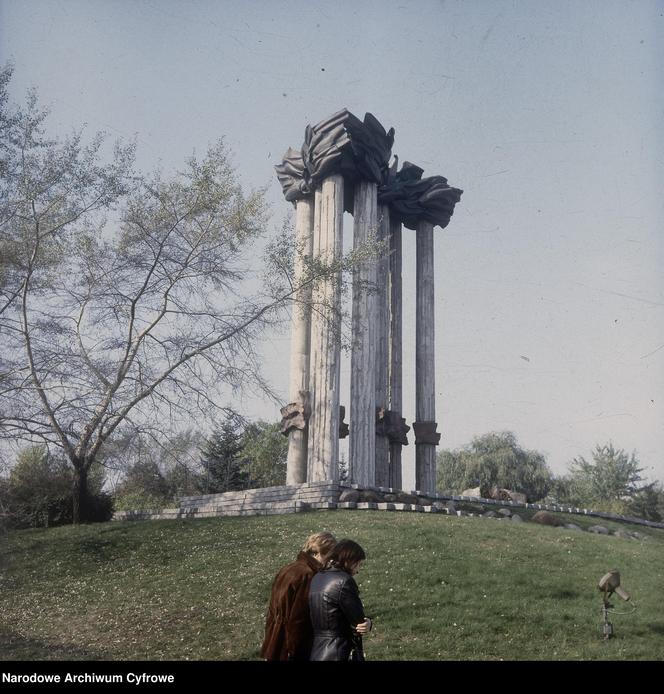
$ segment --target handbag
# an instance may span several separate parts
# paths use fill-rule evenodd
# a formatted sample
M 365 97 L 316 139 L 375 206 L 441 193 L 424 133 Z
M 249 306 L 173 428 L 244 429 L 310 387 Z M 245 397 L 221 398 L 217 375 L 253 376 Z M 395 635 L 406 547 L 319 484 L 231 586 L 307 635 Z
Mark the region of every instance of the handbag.
M 353 634 L 352 639 L 352 644 L 351 649 L 348 660 L 354 662 L 365 662 L 365 658 L 363 650 L 362 637 L 356 634 Z

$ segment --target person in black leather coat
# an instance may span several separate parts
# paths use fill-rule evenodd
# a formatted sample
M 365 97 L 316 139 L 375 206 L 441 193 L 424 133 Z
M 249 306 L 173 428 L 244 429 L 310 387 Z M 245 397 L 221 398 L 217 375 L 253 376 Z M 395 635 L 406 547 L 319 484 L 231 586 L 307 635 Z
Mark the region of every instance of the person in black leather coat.
M 339 541 L 329 556 L 325 569 L 316 574 L 311 583 L 309 595 L 309 606 L 313 632 L 313 643 L 310 660 L 315 661 L 348 661 L 354 638 L 368 634 L 372 625 L 370 619 L 365 616 L 357 585 L 353 577 L 359 570 L 366 556 L 364 551 L 360 545 L 349 539 Z

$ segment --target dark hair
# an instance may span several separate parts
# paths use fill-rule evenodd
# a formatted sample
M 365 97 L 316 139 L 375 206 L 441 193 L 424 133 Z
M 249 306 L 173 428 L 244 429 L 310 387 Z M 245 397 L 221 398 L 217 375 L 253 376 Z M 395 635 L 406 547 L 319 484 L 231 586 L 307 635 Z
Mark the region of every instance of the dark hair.
M 328 556 L 327 566 L 337 568 L 351 574 L 351 569 L 354 564 L 365 559 L 366 555 L 362 547 L 357 543 L 349 539 L 342 539 L 336 545 L 332 551 Z

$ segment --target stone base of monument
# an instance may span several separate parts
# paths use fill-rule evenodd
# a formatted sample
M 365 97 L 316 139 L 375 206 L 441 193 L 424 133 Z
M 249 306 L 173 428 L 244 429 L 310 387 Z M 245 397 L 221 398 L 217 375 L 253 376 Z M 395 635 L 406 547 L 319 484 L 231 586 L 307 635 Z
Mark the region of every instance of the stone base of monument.
M 150 520 L 236 516 L 272 515 L 337 509 L 439 513 L 457 516 L 471 516 L 477 514 L 456 508 L 456 504 L 467 502 L 484 505 L 523 508 L 593 516 L 664 529 L 664 524 L 641 519 L 585 509 L 482 498 L 477 496 L 463 496 L 431 494 L 427 495 L 417 491 L 406 492 L 396 489 L 380 487 L 363 487 L 358 485 L 331 481 L 324 481 L 179 498 L 177 507 L 161 509 L 145 509 L 115 512 L 113 521 L 132 520 Z
M 283 514 L 322 509 L 333 509 L 337 507 L 337 502 L 341 492 L 341 484 L 334 482 L 317 482 L 292 485 L 287 485 L 180 498 L 178 506 L 174 508 L 124 511 L 115 512 L 112 520 L 131 520 L 233 516 Z

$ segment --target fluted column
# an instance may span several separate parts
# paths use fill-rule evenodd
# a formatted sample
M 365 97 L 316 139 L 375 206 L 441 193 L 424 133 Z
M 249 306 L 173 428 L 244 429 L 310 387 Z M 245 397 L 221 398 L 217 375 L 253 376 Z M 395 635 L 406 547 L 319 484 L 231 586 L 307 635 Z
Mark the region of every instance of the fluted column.
M 341 289 L 339 273 L 319 282 L 313 293 L 313 309 L 311 323 L 310 387 L 311 399 L 311 413 L 309 423 L 308 468 L 307 481 L 338 480 L 340 353 L 340 325 Z M 341 175 L 333 175 L 325 179 L 315 193 L 313 255 L 328 264 L 341 258 L 343 239 L 343 206 L 344 182 Z
M 413 426 L 416 438 L 416 489 L 425 493 L 434 493 L 436 486 L 436 447 L 440 435 L 436 433 L 435 410 L 435 362 L 434 253 L 433 224 L 422 221 L 417 223 L 416 236 L 416 421 Z
M 402 227 L 400 221 L 391 219 L 389 230 L 389 272 L 388 276 L 389 296 L 389 409 L 394 412 L 401 418 L 403 404 L 402 399 L 403 388 L 402 383 Z M 402 443 L 397 440 L 391 440 L 390 445 L 389 486 L 398 489 L 402 489 Z
M 389 339 L 390 317 L 389 294 L 389 251 L 390 223 L 389 208 L 385 205 L 378 205 L 378 240 L 381 246 L 378 259 L 377 270 L 375 325 L 376 329 L 375 344 L 375 402 L 377 418 L 384 423 L 389 407 Z M 379 427 L 377 423 L 375 445 L 375 486 L 390 487 L 390 440 L 385 426 Z
M 375 486 L 375 435 L 376 405 L 375 380 L 376 266 L 376 258 L 368 258 L 355 266 L 353 270 L 353 288 L 350 411 L 349 468 L 351 481 L 360 485 Z M 362 247 L 377 230 L 377 184 L 361 180 L 355 185 L 353 210 L 354 222 L 353 228 L 354 250 Z
M 311 285 L 301 286 L 306 276 L 306 262 L 311 257 L 313 246 L 314 198 L 310 197 L 296 201 L 296 253 L 294 267 L 294 281 L 297 288 L 291 319 L 291 339 L 289 395 L 290 403 L 298 409 L 299 419 L 303 428 L 294 427 L 289 430 L 289 444 L 287 460 L 287 485 L 307 482 L 308 417 L 309 399 L 310 324 L 311 320 Z

